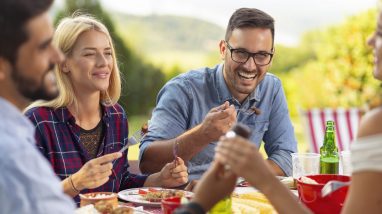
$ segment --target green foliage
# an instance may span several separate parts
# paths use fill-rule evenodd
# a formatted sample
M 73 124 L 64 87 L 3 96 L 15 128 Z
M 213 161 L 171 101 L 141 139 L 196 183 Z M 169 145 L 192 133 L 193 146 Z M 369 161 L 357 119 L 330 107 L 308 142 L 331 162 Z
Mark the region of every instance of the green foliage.
M 172 78 L 176 74 L 185 72 L 191 69 L 207 66 L 213 66 L 220 61 L 218 45 L 220 40 L 224 38 L 224 29 L 214 24 L 198 19 L 186 17 L 161 15 L 139 16 L 130 15 L 118 13 L 113 13 L 113 17 L 116 22 L 118 31 L 129 45 L 140 55 L 145 57 L 146 59 L 162 69 L 168 79 Z
M 119 29 L 133 47 L 143 53 L 158 52 L 172 50 L 193 51 L 199 51 L 201 52 L 215 50 L 217 47 L 217 42 L 224 37 L 224 30 L 218 26 L 198 19 L 185 17 L 164 15 L 137 16 L 118 13 L 113 13 L 113 18 L 115 19 Z
M 59 12 L 56 18 L 56 24 L 61 17 L 70 16 L 75 12 L 78 11 L 82 13 L 88 13 L 94 16 L 103 22 L 108 28 L 113 39 L 118 61 L 121 74 L 123 80 L 122 85 L 122 95 L 119 103 L 125 108 L 129 115 L 134 114 L 147 114 L 155 104 L 156 95 L 165 82 L 165 76 L 160 70 L 152 65 L 145 62 L 125 44 L 122 38 L 118 34 L 115 28 L 112 20 L 108 14 L 102 10 L 101 6 L 98 0 L 67 0 L 65 9 Z
M 138 130 L 140 130 L 143 124 L 148 123 L 146 122 L 150 119 L 150 115 L 146 115 L 144 116 L 131 116 L 128 118 L 129 132 L 129 133 L 133 133 Z M 129 147 L 128 152 L 128 160 L 138 160 L 139 150 L 139 144 L 132 146 Z
M 271 71 L 277 75 L 281 73 L 289 72 L 294 68 L 302 65 L 306 63 L 307 61 L 315 59 L 315 55 L 312 49 L 307 45 L 301 45 L 298 47 L 288 47 L 281 45 L 276 45 L 275 49 L 275 53 L 272 64 Z
M 300 47 L 310 48 L 309 58 L 305 59 L 305 62 L 295 67 L 287 74 L 281 75 L 286 92 L 289 106 L 292 114 L 296 114 L 296 107 L 306 108 L 319 107 L 346 107 L 361 106 L 365 105 L 374 106 L 381 103 L 381 92 L 379 82 L 373 79 L 372 72 L 373 63 L 372 60 L 371 48 L 366 45 L 367 38 L 374 32 L 376 20 L 376 10 L 370 10 L 349 18 L 342 24 L 325 29 L 321 31 L 315 31 L 309 32 L 301 43 Z M 304 61 L 304 57 L 299 56 L 301 60 Z

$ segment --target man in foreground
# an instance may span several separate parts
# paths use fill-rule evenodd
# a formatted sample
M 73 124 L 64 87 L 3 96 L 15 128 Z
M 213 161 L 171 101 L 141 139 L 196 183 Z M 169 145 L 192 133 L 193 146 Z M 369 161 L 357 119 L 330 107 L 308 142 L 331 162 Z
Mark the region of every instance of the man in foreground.
M 54 174 L 48 163 L 35 148 L 34 133 L 34 128 L 28 119 L 21 114 L 21 110 L 27 106 L 30 101 L 41 99 L 49 100 L 57 96 L 58 92 L 54 75 L 51 71 L 55 64 L 61 62 L 63 58 L 62 54 L 51 44 L 52 36 L 54 31 L 47 11 L 50 7 L 52 0 L 37 0 L 33 1 L 17 0 L 1 0 L 0 5 L 0 115 L 1 120 L 0 127 L 0 213 L 74 213 L 74 204 L 63 192 L 58 179 Z

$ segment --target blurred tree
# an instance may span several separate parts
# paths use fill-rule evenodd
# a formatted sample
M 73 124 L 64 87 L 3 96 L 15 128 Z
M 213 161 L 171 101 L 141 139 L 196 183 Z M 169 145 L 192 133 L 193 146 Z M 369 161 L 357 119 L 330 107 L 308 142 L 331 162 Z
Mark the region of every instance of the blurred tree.
M 113 22 L 110 17 L 102 8 L 98 0 L 67 0 L 65 8 L 63 10 L 59 11 L 54 22 L 57 23 L 62 17 L 71 16 L 74 12 L 90 14 L 104 23 L 108 29 L 114 42 L 118 61 L 122 79 L 122 95 L 119 102 L 125 109 L 129 115 L 140 114 L 147 114 L 155 105 L 156 95 L 165 82 L 165 75 L 157 68 L 152 65 L 145 62 L 126 45 L 121 37 L 116 32 Z
M 306 62 L 310 60 L 314 60 L 316 57 L 314 52 L 310 47 L 303 44 L 305 42 L 301 42 L 303 43 L 297 47 L 289 47 L 281 45 L 276 45 L 275 50 L 275 54 L 273 58 L 272 65 L 270 71 L 275 74 L 279 75 L 281 73 L 290 72 L 293 68 L 298 67 L 305 64 Z
M 287 75 L 283 75 L 282 78 L 286 92 L 289 106 L 294 107 L 298 106 L 303 108 L 322 107 L 352 107 L 356 106 L 361 107 L 365 105 L 372 107 L 381 104 L 382 96 L 381 86 L 378 81 L 374 80 L 372 73 L 373 67 L 371 48 L 366 45 L 366 40 L 375 30 L 376 10 L 370 10 L 348 18 L 344 23 L 319 31 L 313 31 L 307 34 L 301 45 L 312 50 L 314 58 L 308 60 L 301 65 L 292 69 Z M 296 113 L 296 107 L 291 112 Z

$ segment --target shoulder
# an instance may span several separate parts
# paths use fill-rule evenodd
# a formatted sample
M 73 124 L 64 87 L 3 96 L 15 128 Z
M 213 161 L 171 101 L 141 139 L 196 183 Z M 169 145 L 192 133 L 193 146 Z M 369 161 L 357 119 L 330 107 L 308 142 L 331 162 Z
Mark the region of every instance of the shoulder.
M 111 106 L 107 106 L 106 108 L 110 108 L 108 109 L 112 112 L 119 113 L 123 113 L 125 112 L 123 107 L 118 103 L 115 103 L 115 104 Z
M 199 69 L 191 70 L 185 73 L 179 75 L 175 77 L 166 83 L 159 93 L 159 97 L 163 96 L 164 94 L 172 96 L 179 96 L 179 94 L 188 94 L 188 96 L 194 96 L 192 95 L 196 90 L 197 94 L 200 90 L 205 90 L 207 85 L 210 89 L 215 83 L 216 77 L 217 71 L 217 66 L 213 68 L 204 67 Z
M 49 107 L 34 107 L 25 112 L 25 116 L 27 117 L 33 122 L 47 120 L 51 118 L 55 110 Z
M 271 73 L 267 72 L 264 78 L 264 81 L 269 84 L 279 85 L 280 87 L 281 83 L 281 82 L 280 78 L 275 75 Z
M 273 94 L 282 91 L 282 85 L 281 81 L 278 77 L 271 73 L 267 73 L 264 78 L 261 82 L 259 86 L 261 91 L 263 91 L 263 93 L 271 93 Z
M 368 112 L 362 117 L 360 125 L 358 132 L 358 138 L 380 134 L 382 134 L 382 107 L 378 107 Z
M 217 66 L 213 68 L 205 67 L 197 69 L 191 70 L 185 73 L 179 75 L 170 80 L 166 85 L 187 84 L 194 84 L 203 83 L 214 77 L 217 72 L 217 67 L 219 66 Z
M 104 106 L 104 111 L 108 114 L 113 117 L 116 116 L 121 116 L 126 117 L 126 114 L 124 108 L 118 103 L 113 104 L 115 105 L 108 106 Z
M 29 164 L 31 160 L 32 161 L 35 154 L 40 155 L 36 149 L 33 143 L 29 142 L 26 138 L 31 137 L 21 133 L 14 135 L 9 134 L 11 133 L 2 133 L 2 139 L 0 143 L 0 161 L 3 165 L 4 161 L 19 162 L 21 159 L 26 160 L 25 164 Z M 24 157 L 23 158 L 19 159 L 20 157 Z

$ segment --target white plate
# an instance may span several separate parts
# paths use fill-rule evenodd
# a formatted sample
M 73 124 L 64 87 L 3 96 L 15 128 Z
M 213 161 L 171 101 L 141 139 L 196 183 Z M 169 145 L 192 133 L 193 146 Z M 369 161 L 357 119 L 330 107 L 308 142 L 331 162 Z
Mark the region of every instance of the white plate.
M 239 194 L 243 194 L 253 192 L 259 192 L 258 190 L 253 187 L 236 187 L 235 186 L 234 193 Z
M 148 191 L 149 188 L 141 187 L 143 188 L 137 188 L 127 189 L 119 192 L 118 195 L 119 198 L 124 200 L 132 202 L 138 205 L 146 206 L 159 207 L 161 206 L 161 202 L 151 202 L 146 200 L 138 193 L 140 189 L 146 191 Z M 180 190 L 185 192 L 185 196 L 188 197 L 192 196 L 193 194 L 194 193 L 182 190 Z M 156 188 L 158 187 L 154 188 L 151 187 L 150 189 L 163 190 L 170 190 L 172 189 Z

